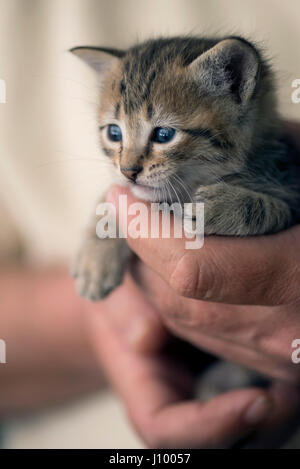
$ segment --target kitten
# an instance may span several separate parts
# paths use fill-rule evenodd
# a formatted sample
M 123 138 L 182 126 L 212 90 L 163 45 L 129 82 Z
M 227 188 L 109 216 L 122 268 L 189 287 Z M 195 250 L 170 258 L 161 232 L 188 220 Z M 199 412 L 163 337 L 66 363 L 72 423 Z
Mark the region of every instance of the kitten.
M 190 202 L 190 194 L 194 202 L 205 202 L 205 234 L 244 236 L 275 233 L 299 221 L 299 193 L 296 189 L 296 178 L 299 174 L 299 167 L 292 161 L 293 155 L 284 139 L 277 111 L 273 72 L 259 49 L 241 37 L 215 38 L 176 37 L 148 41 L 125 51 L 107 48 L 77 47 L 71 50 L 95 69 L 101 81 L 102 92 L 99 113 L 99 134 L 102 150 L 114 165 L 121 177 L 129 183 L 135 196 L 152 201 L 163 201 L 167 191 L 169 202 Z M 122 282 L 123 274 L 131 254 L 125 241 L 121 239 L 97 239 L 94 222 L 87 235 L 75 264 L 74 274 L 80 294 L 94 301 L 103 298 Z

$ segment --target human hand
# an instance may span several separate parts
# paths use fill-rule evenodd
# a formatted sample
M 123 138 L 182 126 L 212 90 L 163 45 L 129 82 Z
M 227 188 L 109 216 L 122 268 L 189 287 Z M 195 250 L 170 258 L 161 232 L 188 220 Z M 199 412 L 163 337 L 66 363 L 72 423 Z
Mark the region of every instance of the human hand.
M 295 247 L 300 244 L 300 229 L 296 227 L 281 234 L 256 238 L 239 239 L 213 237 L 206 239 L 203 249 L 196 252 L 185 250 L 184 239 L 136 239 L 128 238 L 129 245 L 145 263 L 138 263 L 135 275 L 156 308 L 163 322 L 173 333 L 203 349 L 220 357 L 235 361 L 269 376 L 274 382 L 270 392 L 278 392 L 279 388 L 287 394 L 291 409 L 283 400 L 263 427 L 266 431 L 289 419 L 298 407 L 300 399 L 298 388 L 300 380 L 300 367 L 292 363 L 291 357 L 293 340 L 300 337 L 300 324 L 299 320 L 300 296 L 298 289 L 300 277 L 300 260 Z M 130 193 L 123 189 L 116 189 L 110 196 L 110 201 L 118 202 L 118 195 L 125 192 L 128 197 L 128 204 L 136 201 Z
M 268 390 L 253 388 L 232 391 L 206 402 L 195 400 L 193 396 L 195 377 L 187 362 L 167 353 L 169 338 L 160 321 L 157 313 L 128 274 L 124 284 L 105 300 L 98 304 L 86 302 L 86 309 L 93 344 L 102 368 L 107 374 L 110 381 L 122 400 L 134 426 L 148 446 L 156 448 L 191 448 L 226 447 L 234 445 L 237 441 L 262 427 L 267 421 L 270 428 L 290 419 L 300 395 L 291 387 L 283 384 L 277 384 Z M 202 357 L 199 351 L 199 362 Z M 288 391 L 289 399 L 285 399 Z
M 143 262 L 138 264 L 136 272 L 137 277 L 157 309 L 161 311 L 161 318 L 174 333 L 207 350 L 230 360 L 236 360 L 268 375 L 295 384 L 299 383 L 300 369 L 292 363 L 291 356 L 293 339 L 300 337 L 300 323 L 299 319 L 300 303 L 300 255 L 296 249 L 300 244 L 300 227 L 296 227 L 279 234 L 247 238 L 207 237 L 203 248 L 197 251 L 185 249 L 185 239 L 128 238 L 128 244 Z M 119 194 L 126 194 L 128 198 L 128 205 L 137 201 L 129 190 L 116 188 L 114 192 L 114 199 L 117 206 Z

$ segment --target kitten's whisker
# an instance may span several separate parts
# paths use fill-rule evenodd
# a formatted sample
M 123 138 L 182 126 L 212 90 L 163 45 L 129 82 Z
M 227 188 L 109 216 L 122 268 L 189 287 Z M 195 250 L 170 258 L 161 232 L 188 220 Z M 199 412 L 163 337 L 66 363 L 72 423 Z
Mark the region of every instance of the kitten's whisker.
M 168 203 L 169 203 L 169 199 L 170 195 L 169 196 L 168 184 L 166 180 L 164 184 L 165 198 L 165 202 Z
M 166 182 L 166 191 L 168 192 L 169 200 L 170 198 L 170 203 L 172 203 L 172 197 L 169 187 L 169 180 L 167 177 Z
M 181 205 L 180 199 L 176 190 L 170 179 L 169 178 L 169 183 L 175 194 L 177 198 L 179 204 Z
M 182 196 L 184 200 L 184 196 L 184 195 L 182 191 L 182 189 L 183 188 L 179 187 L 177 189 L 179 192 L 180 196 Z M 171 175 L 170 178 L 174 178 L 175 183 L 178 184 L 179 182 L 180 181 L 176 179 L 175 176 L 176 175 Z
M 170 203 L 172 204 L 173 200 L 172 191 L 171 193 L 172 189 L 174 193 L 174 191 L 171 185 L 170 180 L 168 177 L 168 189 L 170 197 Z
M 178 187 L 177 189 L 179 193 L 181 199 L 181 195 L 184 201 L 184 195 L 182 191 L 181 187 Z M 176 179 L 175 181 L 176 185 L 178 182 Z
M 193 202 L 193 200 L 190 192 L 186 187 L 183 180 L 182 179 L 179 175 L 175 174 L 171 175 L 173 176 L 185 191 L 187 194 L 191 202 Z
M 168 197 L 167 193 L 166 188 L 165 186 L 162 187 L 163 191 L 163 197 L 164 203 L 168 203 Z

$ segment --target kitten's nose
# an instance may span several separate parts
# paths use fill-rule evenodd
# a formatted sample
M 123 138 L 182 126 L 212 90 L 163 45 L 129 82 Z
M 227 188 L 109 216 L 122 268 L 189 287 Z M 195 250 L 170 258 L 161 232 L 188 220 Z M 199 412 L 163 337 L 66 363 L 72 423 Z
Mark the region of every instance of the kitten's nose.
M 120 167 L 120 169 L 122 173 L 126 178 L 135 182 L 136 179 L 138 174 L 142 171 L 142 167 L 132 167 L 128 168 Z

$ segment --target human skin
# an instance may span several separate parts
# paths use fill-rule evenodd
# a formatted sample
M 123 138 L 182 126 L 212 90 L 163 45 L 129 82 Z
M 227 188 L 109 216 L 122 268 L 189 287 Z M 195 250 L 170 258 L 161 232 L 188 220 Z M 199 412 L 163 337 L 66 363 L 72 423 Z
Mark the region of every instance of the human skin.
M 274 380 L 269 389 L 249 388 L 228 392 L 206 402 L 201 402 L 193 397 L 194 375 L 190 373 L 188 363 L 166 354 L 164 347 L 168 340 L 168 336 L 158 312 L 130 276 L 126 275 L 125 283 L 99 304 L 86 303 L 92 340 L 101 365 L 114 389 L 119 395 L 128 413 L 132 423 L 147 446 L 155 448 L 217 448 L 230 447 L 243 438 L 253 434 L 251 445 L 255 447 L 276 447 L 284 441 L 292 428 L 291 422 L 296 415 L 299 405 L 299 389 L 285 381 Z M 289 428 L 284 427 L 288 422 Z
M 295 389 L 284 383 L 274 386 L 269 392 L 255 388 L 231 392 L 208 403 L 201 403 L 192 399 L 193 378 L 186 366 L 163 352 L 168 336 L 158 312 L 128 275 L 122 286 L 103 302 L 95 304 L 82 300 L 76 295 L 73 283 L 65 269 L 44 270 L 16 269 L 4 270 L 0 274 L 1 286 L 0 298 L 1 310 L 1 336 L 7 343 L 7 364 L 0 367 L 0 413 L 2 417 L 17 413 L 31 411 L 99 389 L 103 384 L 102 368 L 106 373 L 114 388 L 120 395 L 138 432 L 150 447 L 222 447 L 230 445 L 257 428 L 269 416 L 270 427 L 275 420 L 278 425 L 288 420 L 297 407 L 299 397 Z
M 90 343 L 89 334 L 85 318 L 85 303 L 78 297 L 68 271 L 62 268 L 52 269 L 35 269 L 12 266 L 4 268 L 0 271 L 0 338 L 6 342 L 6 364 L 0 364 L 0 418 L 7 417 L 20 413 L 35 411 L 45 406 L 63 402 L 100 389 L 104 386 L 104 378 Z
M 232 359 L 239 355 L 239 361 L 273 377 L 295 383 L 299 381 L 300 369 L 294 366 L 291 360 L 291 345 L 294 339 L 300 337 L 300 323 L 299 319 L 300 299 L 299 285 L 300 279 L 300 254 L 296 247 L 300 245 L 300 227 L 295 227 L 283 233 L 261 237 L 242 238 L 218 237 L 206 238 L 203 248 L 197 251 L 185 249 L 185 239 L 175 239 L 127 238 L 128 244 L 144 263 L 138 264 L 136 276 L 156 307 L 161 313 L 161 318 L 175 333 L 201 347 L 218 354 L 226 347 L 225 358 Z M 137 201 L 130 192 L 120 188 L 115 190 L 114 195 L 117 204 L 119 194 L 126 194 L 128 198 L 128 205 Z
M 280 234 L 243 239 L 219 237 L 206 238 L 204 247 L 196 252 L 185 250 L 185 239 L 127 239 L 129 245 L 142 261 L 136 265 L 134 276 L 158 314 L 162 324 L 175 335 L 221 358 L 231 360 L 258 371 L 272 380 L 269 397 L 273 405 L 272 410 L 260 428 L 262 437 L 269 435 L 273 443 L 276 441 L 274 429 L 279 429 L 284 421 L 291 421 L 299 409 L 300 399 L 300 368 L 291 361 L 293 339 L 300 338 L 300 293 L 298 288 L 300 280 L 300 255 L 296 247 L 300 245 L 300 227 L 294 227 Z M 118 207 L 118 196 L 125 193 L 128 198 L 128 205 L 137 201 L 132 195 L 130 191 L 123 188 L 114 188 L 107 199 Z M 126 214 L 118 214 L 123 225 Z M 260 437 L 259 432 L 256 439 L 258 445 Z M 166 441 L 170 444 L 170 439 L 165 435 Z M 131 222 L 128 216 L 127 225 Z

